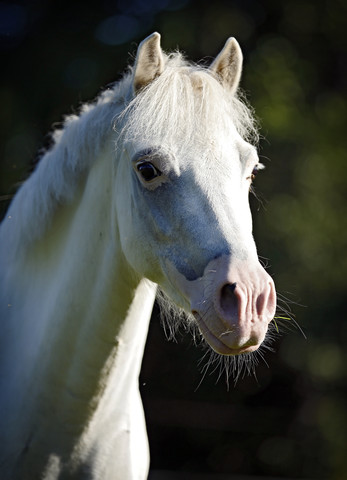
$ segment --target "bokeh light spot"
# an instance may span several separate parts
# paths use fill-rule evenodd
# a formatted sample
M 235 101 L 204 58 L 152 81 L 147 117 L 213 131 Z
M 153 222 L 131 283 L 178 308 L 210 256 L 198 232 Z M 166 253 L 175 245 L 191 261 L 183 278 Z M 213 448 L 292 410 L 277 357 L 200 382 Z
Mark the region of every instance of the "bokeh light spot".
M 107 45 L 120 45 L 129 41 L 135 37 L 139 32 L 141 28 L 141 25 L 138 19 L 133 16 L 129 15 L 115 15 L 102 21 L 98 26 L 95 33 L 96 38 L 101 42 Z
M 0 35 L 7 36 L 16 36 L 22 33 L 26 26 L 27 18 L 25 9 L 21 5 L 4 3 L 0 3 Z
M 26 10 L 23 6 L 16 4 L 4 3 L 0 3 L 0 46 L 3 48 L 7 48 L 18 44 L 25 34 L 27 29 L 27 14 Z

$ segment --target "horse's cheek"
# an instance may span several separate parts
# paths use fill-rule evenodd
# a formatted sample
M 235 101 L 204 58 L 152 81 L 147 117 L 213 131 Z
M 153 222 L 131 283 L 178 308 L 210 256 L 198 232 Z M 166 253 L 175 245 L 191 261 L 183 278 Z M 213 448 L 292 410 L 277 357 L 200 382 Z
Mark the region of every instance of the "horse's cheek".
M 156 266 L 157 262 L 156 260 L 158 253 L 157 249 L 158 241 L 158 229 L 151 210 L 146 205 L 143 196 L 135 195 L 131 198 L 126 208 L 118 208 L 118 211 L 122 213 L 119 223 L 119 234 L 123 252 L 128 262 L 136 273 L 153 281 L 158 282 L 159 278 Z

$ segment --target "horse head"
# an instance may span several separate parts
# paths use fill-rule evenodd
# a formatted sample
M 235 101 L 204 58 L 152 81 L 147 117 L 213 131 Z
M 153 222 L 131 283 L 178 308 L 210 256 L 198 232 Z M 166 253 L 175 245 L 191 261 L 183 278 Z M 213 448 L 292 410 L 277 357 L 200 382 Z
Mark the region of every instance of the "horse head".
M 242 54 L 236 39 L 230 38 L 209 68 L 188 64 L 177 54 L 168 58 L 161 50 L 159 34 L 155 33 L 140 43 L 134 67 L 131 98 L 125 111 L 117 120 L 121 132 L 119 144 L 120 158 L 117 170 L 117 189 L 126 200 L 117 204 L 117 213 L 120 239 L 126 258 L 135 271 L 157 283 L 175 303 L 193 316 L 202 335 L 215 352 L 224 355 L 236 355 L 256 350 L 263 342 L 276 308 L 276 296 L 274 282 L 259 262 L 252 232 L 252 221 L 248 197 L 253 179 L 261 167 L 255 147 L 248 143 L 247 137 L 253 126 L 249 112 L 237 95 L 242 66 Z

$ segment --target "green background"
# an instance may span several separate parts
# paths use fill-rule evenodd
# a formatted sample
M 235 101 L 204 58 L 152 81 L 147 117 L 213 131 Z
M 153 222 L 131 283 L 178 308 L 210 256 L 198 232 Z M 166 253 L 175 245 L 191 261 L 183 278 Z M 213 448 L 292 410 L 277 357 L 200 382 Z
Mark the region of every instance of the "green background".
M 227 37 L 235 35 L 242 47 L 245 61 L 242 85 L 260 120 L 262 137 L 258 152 L 267 169 L 257 177 L 255 188 L 260 200 L 250 198 L 254 217 L 254 232 L 260 256 L 268 258 L 268 270 L 273 275 L 279 293 L 291 301 L 291 309 L 307 338 L 296 329 L 285 330 L 275 349 L 257 369 L 257 379 L 247 377 L 228 389 L 217 373 L 206 376 L 200 386 L 199 360 L 203 355 L 186 334 L 175 343 L 167 343 L 156 313 L 152 319 L 141 377 L 141 389 L 145 405 L 152 456 L 152 468 L 185 472 L 225 473 L 232 478 L 247 475 L 315 479 L 347 479 L 346 365 L 346 279 L 347 269 L 346 186 L 346 137 L 347 3 L 342 0 L 245 0 L 233 1 L 107 0 L 96 2 L 34 1 L 2 2 L 0 6 L 0 48 L 1 56 L 0 97 L 1 172 L 0 181 L 1 208 L 4 215 L 12 194 L 34 165 L 40 149 L 49 145 L 49 132 L 84 101 L 91 100 L 104 87 L 118 79 L 135 54 L 138 43 L 153 31 L 161 32 L 163 49 L 171 50 L 179 46 L 191 59 L 209 61 L 219 52 Z

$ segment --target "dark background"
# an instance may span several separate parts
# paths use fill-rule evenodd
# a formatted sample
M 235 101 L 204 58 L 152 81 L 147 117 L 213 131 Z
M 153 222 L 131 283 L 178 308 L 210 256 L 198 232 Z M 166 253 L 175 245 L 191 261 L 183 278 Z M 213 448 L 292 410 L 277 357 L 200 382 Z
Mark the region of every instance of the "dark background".
M 0 3 L 0 49 L 1 53 L 0 104 L 1 166 L 0 191 L 3 214 L 18 183 L 25 178 L 40 149 L 49 143 L 47 133 L 68 113 L 77 110 L 81 102 L 90 100 L 106 85 L 118 79 L 133 56 L 140 41 L 155 30 L 161 32 L 163 49 L 171 50 L 179 46 L 192 60 L 210 59 L 218 53 L 228 36 L 235 36 L 242 46 L 245 62 L 242 86 L 260 118 L 263 138 L 258 151 L 267 168 L 257 179 L 256 190 L 263 202 L 251 198 L 255 233 L 259 254 L 269 259 L 269 270 L 280 293 L 294 302 L 291 308 L 307 339 L 297 330 L 285 333 L 276 345 L 276 352 L 267 354 L 265 363 L 259 365 L 256 377 L 244 378 L 228 390 L 222 377 L 217 384 L 218 373 L 207 374 L 200 386 L 202 350 L 193 346 L 189 335 L 179 337 L 177 343 L 168 343 L 156 314 L 152 319 L 141 377 L 141 388 L 146 412 L 152 456 L 152 469 L 187 472 L 222 474 L 234 479 L 245 475 L 305 479 L 347 479 L 346 367 L 346 313 L 345 290 L 347 270 L 346 187 L 346 124 L 347 6 L 345 0 L 264 0 L 199 1 L 179 0 L 102 0 L 97 2 L 33 0 Z

